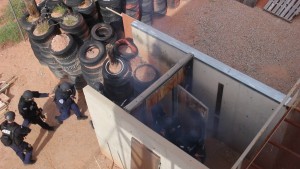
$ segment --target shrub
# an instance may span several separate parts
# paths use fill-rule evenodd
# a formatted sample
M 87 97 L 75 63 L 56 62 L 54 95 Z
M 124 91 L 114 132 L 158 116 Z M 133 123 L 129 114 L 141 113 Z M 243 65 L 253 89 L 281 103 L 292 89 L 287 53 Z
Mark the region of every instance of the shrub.
M 65 13 L 67 9 L 63 6 L 61 5 L 57 5 L 53 10 L 52 12 L 55 13 L 64 14 Z
M 20 32 L 19 34 L 17 23 L 12 21 L 9 22 L 4 25 L 5 26 L 0 27 L 0 45 L 2 45 L 8 42 L 12 42 L 15 43 L 20 41 L 21 39 Z
M 33 33 L 36 35 L 42 35 L 46 33 L 49 29 L 50 25 L 49 26 L 48 20 L 47 22 L 46 20 L 42 22 L 37 24 L 35 29 Z
M 26 8 L 24 2 L 21 0 L 11 0 L 12 5 L 17 18 L 20 18 L 26 10 Z M 4 22 L 6 21 L 10 21 L 15 20 L 14 15 L 9 4 L 10 3 L 7 3 L 7 7 L 4 9 L 4 13 L 2 21 Z
M 4 7 L 3 16 L 0 17 L 0 25 L 1 23 L 0 32 L 0 46 L 2 46 L 7 43 L 16 43 L 21 41 L 22 40 L 18 26 L 13 13 L 12 11 L 9 2 L 8 4 L 7 2 L 6 7 L 5 9 Z M 21 0 L 11 0 L 12 5 L 17 18 L 20 18 L 26 10 L 26 8 L 24 2 Z
M 74 15 L 66 15 L 63 19 L 63 24 L 69 26 L 74 26 L 78 21 L 78 17 Z

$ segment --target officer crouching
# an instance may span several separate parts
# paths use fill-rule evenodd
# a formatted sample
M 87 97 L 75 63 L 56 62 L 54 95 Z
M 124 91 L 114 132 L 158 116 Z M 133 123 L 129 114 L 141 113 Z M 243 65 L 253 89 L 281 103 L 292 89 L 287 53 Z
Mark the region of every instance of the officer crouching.
M 27 127 L 22 126 L 14 122 L 15 118 L 15 113 L 11 111 L 8 111 L 5 115 L 5 120 L 1 125 L 2 136 L 1 137 L 1 141 L 4 145 L 9 147 L 12 148 L 25 165 L 29 164 L 33 164 L 37 161 L 32 159 L 32 153 L 33 149 L 31 145 L 28 143 L 24 141 L 24 137 L 32 130 Z

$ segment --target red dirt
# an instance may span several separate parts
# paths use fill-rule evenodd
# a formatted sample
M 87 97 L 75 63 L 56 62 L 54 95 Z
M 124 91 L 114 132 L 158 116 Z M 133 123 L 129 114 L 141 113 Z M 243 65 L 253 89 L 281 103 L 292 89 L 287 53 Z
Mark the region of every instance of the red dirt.
M 90 47 L 86 53 L 86 57 L 89 58 L 95 58 L 99 53 L 100 52 L 98 48 L 92 47 L 91 48 Z
M 111 73 L 115 74 L 121 71 L 122 67 L 122 65 L 118 63 L 114 64 L 109 64 L 109 67 L 108 68 Z
M 57 51 L 61 51 L 66 48 L 67 45 L 69 44 L 70 40 L 68 36 L 64 34 L 60 34 L 62 35 L 57 35 L 53 38 L 51 42 L 51 46 L 52 50 Z
M 300 77 L 300 45 L 298 40 L 300 39 L 300 17 L 299 15 L 294 18 L 292 24 L 263 10 L 259 6 L 252 8 L 245 5 L 237 1 L 199 0 L 181 0 L 179 8 L 169 10 L 167 16 L 155 19 L 152 26 L 163 32 L 216 59 L 243 73 L 276 89 L 286 94 Z M 263 5 L 267 0 L 260 0 L 258 5 Z M 271 67 L 275 71 L 269 71 Z M 266 65 L 269 70 L 265 70 Z M 281 74 L 280 70 L 284 71 Z
M 154 79 L 156 74 L 155 70 L 152 69 L 154 68 L 147 66 L 143 66 L 139 68 L 138 68 L 136 72 L 136 74 L 135 74 L 137 79 L 144 82 L 148 82 Z
M 55 18 L 59 18 L 59 17 L 63 16 L 63 13 L 57 12 L 52 12 L 51 15 L 51 17 Z
M 80 8 L 86 8 L 90 6 L 91 4 L 89 0 L 87 4 L 86 2 L 88 1 L 84 1 L 80 6 L 77 7 Z
M 79 121 L 77 120 L 75 115 L 73 115 L 62 124 L 59 127 L 53 117 L 59 114 L 54 103 L 52 98 L 42 98 L 38 99 L 35 99 L 39 106 L 42 107 L 47 114 L 47 123 L 58 127 L 55 132 L 48 132 L 42 129 L 37 125 L 31 125 L 32 132 L 26 137 L 26 141 L 33 145 L 34 149 L 34 158 L 37 158 L 37 162 L 29 168 L 43 169 L 62 168 L 68 169 L 79 168 L 85 168 L 98 169 L 99 165 L 104 169 L 118 169 L 111 161 L 101 155 L 97 139 L 94 131 L 89 123 L 89 120 Z M 28 41 L 26 41 L 0 51 L 1 64 L 0 69 L 0 80 L 6 80 L 14 75 L 18 78 L 9 89 L 7 94 L 11 99 L 9 106 L 9 110 L 15 111 L 17 115 L 16 118 L 16 122 L 20 124 L 22 123 L 22 118 L 19 114 L 17 108 L 18 101 L 24 90 L 36 90 L 42 92 L 52 92 L 54 87 L 60 82 L 50 71 L 47 67 L 41 66 L 33 54 Z M 0 148 L 0 168 L 24 168 L 22 163 L 10 148 L 4 147 L 1 143 Z M 89 115 L 84 98 L 83 93 L 77 93 L 77 101 L 82 111 L 87 115 Z M 0 121 L 4 121 L 2 117 Z
M 288 23 L 270 14 L 263 11 L 259 8 L 249 8 L 242 4 L 234 1 L 194 0 L 190 1 L 186 0 L 181 0 L 181 8 L 171 10 L 167 13 L 173 14 L 172 18 L 168 15 L 157 20 L 153 26 L 160 30 L 225 63 L 281 91 L 287 92 L 290 88 L 300 76 L 299 42 L 299 17 L 294 19 L 293 23 Z M 38 162 L 28 168 L 45 169 L 51 169 L 55 168 L 62 169 L 86 168 L 93 169 L 117 169 L 113 162 L 101 155 L 97 139 L 94 131 L 89 124 L 89 120 L 81 121 L 77 121 L 76 117 L 73 115 L 59 126 L 55 132 L 51 133 L 46 132 L 36 125 L 31 125 L 32 131 L 25 140 L 34 146 L 34 156 Z M 35 57 L 28 41 L 26 41 L 0 51 L 0 80 L 5 80 L 15 75 L 19 78 L 9 89 L 7 94 L 11 99 L 8 109 L 17 112 L 16 123 L 22 123 L 22 119 L 17 110 L 17 106 L 19 98 L 25 89 L 36 90 L 42 92 L 51 92 L 59 82 L 46 66 L 42 66 Z M 0 144 L 0 168 L 23 168 L 24 166 L 12 150 Z M 35 100 L 42 107 L 47 114 L 47 122 L 52 125 L 58 126 L 54 119 L 54 115 L 59 115 L 52 98 L 43 98 Z M 79 106 L 86 115 L 89 115 L 84 98 L 83 93 L 78 93 L 77 99 Z M 132 69 L 144 62 L 138 57 L 131 59 Z M 8 0 L 0 1 L 0 7 L 4 7 Z M 247 48 L 252 40 L 258 44 Z M 298 30 L 296 34 L 294 30 Z

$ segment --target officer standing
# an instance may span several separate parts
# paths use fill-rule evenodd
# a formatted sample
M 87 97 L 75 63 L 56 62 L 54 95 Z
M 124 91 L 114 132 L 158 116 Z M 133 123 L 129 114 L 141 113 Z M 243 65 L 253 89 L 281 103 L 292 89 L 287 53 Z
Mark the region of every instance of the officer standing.
M 78 106 L 73 99 L 75 99 L 76 91 L 74 85 L 71 84 L 67 82 L 64 82 L 59 85 L 58 86 L 55 92 L 55 96 L 54 100 L 58 109 L 61 114 L 60 115 L 55 117 L 58 123 L 62 124 L 64 120 L 68 118 L 70 115 L 70 110 L 73 110 L 78 120 L 83 120 L 88 118 L 88 117 L 82 114 Z
M 1 140 L 4 145 L 9 147 L 12 148 L 19 157 L 23 162 L 25 165 L 29 164 L 33 164 L 37 161 L 32 159 L 32 153 L 33 149 L 31 145 L 28 143 L 24 141 L 24 137 L 31 131 L 28 127 L 25 127 L 21 126 L 15 122 L 14 123 L 15 117 L 15 113 L 11 111 L 8 111 L 5 115 L 5 121 L 1 124 L 1 128 L 2 134 Z
M 24 119 L 22 126 L 28 127 L 30 123 L 39 125 L 44 129 L 48 130 L 49 131 L 54 131 L 54 127 L 50 126 L 41 119 L 45 119 L 45 117 L 42 113 L 42 109 L 38 107 L 35 101 L 34 102 L 34 98 L 38 98 L 47 97 L 50 95 L 47 93 L 39 93 L 38 91 L 34 91 L 26 90 L 20 98 L 18 106 L 19 112 L 22 116 Z

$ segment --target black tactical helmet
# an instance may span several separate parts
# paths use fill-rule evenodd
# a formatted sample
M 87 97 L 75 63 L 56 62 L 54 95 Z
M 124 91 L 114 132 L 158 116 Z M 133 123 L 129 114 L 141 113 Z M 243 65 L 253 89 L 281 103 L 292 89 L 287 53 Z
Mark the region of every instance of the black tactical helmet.
M 33 98 L 33 94 L 30 90 L 26 90 L 26 92 L 25 90 L 22 96 L 25 100 L 32 100 Z
M 64 82 L 60 84 L 60 89 L 64 92 L 69 91 L 67 90 L 71 89 L 71 85 L 69 83 L 65 82 Z
M 15 113 L 13 111 L 9 111 L 5 113 L 5 119 L 10 122 L 13 122 L 15 119 Z

